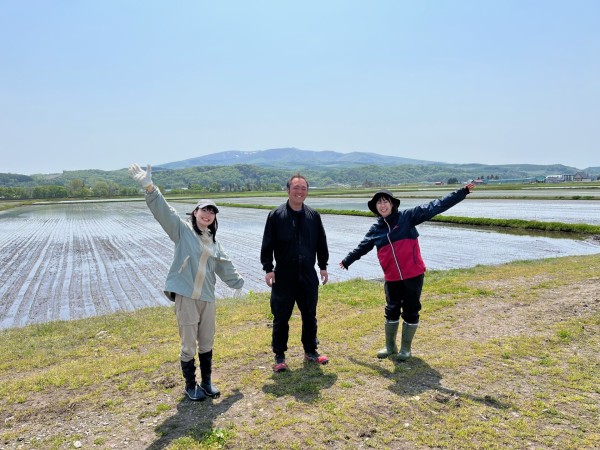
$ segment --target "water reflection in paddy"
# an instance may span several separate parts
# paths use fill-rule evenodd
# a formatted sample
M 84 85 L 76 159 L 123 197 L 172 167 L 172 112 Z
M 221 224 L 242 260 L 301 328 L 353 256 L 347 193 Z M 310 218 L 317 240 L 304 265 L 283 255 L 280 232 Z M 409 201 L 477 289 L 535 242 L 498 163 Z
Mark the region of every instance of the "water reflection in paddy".
M 484 200 L 468 197 L 467 199 L 443 214 L 456 216 L 547 221 L 554 221 L 568 223 L 585 223 L 595 225 L 600 225 L 600 202 L 593 200 L 527 200 L 505 199 L 488 199 Z M 346 210 L 368 211 L 367 202 L 370 198 L 331 198 L 309 197 L 306 203 L 315 208 Z M 258 204 L 275 206 L 281 204 L 286 198 L 260 197 L 258 198 L 229 198 L 220 200 L 226 202 L 244 204 Z M 419 199 L 409 198 L 405 199 L 401 198 L 401 209 L 409 208 L 429 202 L 431 199 Z
M 173 252 L 173 245 L 154 219 L 143 201 L 123 203 L 84 203 L 64 205 L 49 205 L 17 208 L 0 214 L 0 329 L 53 320 L 65 320 L 156 305 L 170 304 L 161 292 Z M 592 241 L 499 233 L 489 230 L 426 223 L 418 226 L 423 256 L 429 269 L 469 268 L 478 265 L 499 264 L 511 261 L 600 253 L 600 245 Z M 220 206 L 218 235 L 224 247 L 245 279 L 244 291 L 267 292 L 259 256 L 263 230 L 268 210 Z M 375 219 L 370 217 L 322 215 L 330 250 L 329 280 L 336 282 L 358 277 L 379 279 L 381 271 L 374 251 L 352 265 L 349 271 L 340 270 L 337 263 L 358 244 Z M 193 208 L 194 201 L 171 203 L 182 217 Z M 219 281 L 216 291 L 218 297 L 229 297 L 232 291 Z
M 538 236 L 505 234 L 487 230 L 442 225 L 434 223 L 425 223 L 418 226 L 423 257 L 429 269 L 444 269 L 473 267 L 477 265 L 490 265 L 519 260 L 532 260 L 560 256 L 594 254 L 600 252 L 600 245 L 590 240 L 579 240 Z M 371 278 L 381 277 L 381 270 L 377 261 L 375 250 L 351 266 L 349 271 L 340 270 L 337 263 L 359 243 L 373 222 L 374 218 L 350 216 L 322 215 L 330 250 L 330 281 L 342 281 L 354 277 Z M 220 235 L 232 257 L 244 260 L 249 257 L 248 265 L 254 267 L 253 271 L 260 270 L 258 256 L 267 210 L 224 207 L 219 215 Z M 264 290 L 262 278 L 263 274 L 261 270 L 257 290 Z M 253 249 L 253 254 L 248 255 L 248 248 Z M 244 241 L 244 246 L 237 245 L 240 241 Z

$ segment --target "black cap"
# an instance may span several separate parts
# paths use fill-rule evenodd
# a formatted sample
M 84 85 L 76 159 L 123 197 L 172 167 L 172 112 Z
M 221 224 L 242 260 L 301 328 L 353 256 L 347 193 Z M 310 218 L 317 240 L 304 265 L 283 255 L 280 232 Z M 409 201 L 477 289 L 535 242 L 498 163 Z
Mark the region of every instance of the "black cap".
M 368 203 L 368 207 L 375 215 L 379 215 L 376 206 L 378 199 L 384 196 L 389 198 L 394 206 L 398 208 L 400 204 L 400 200 L 394 197 L 394 196 L 390 191 L 386 190 L 380 190 L 375 193 L 372 198 Z

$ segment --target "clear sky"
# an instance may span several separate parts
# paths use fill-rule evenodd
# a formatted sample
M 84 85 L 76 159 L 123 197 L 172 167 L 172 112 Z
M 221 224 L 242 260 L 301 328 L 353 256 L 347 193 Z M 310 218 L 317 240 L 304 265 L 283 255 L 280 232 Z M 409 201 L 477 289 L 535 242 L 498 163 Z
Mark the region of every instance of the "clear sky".
M 160 164 L 228 150 L 251 151 L 282 147 L 347 152 L 360 151 L 451 163 L 516 164 L 563 164 L 583 169 L 600 163 L 600 0 L 271 0 L 207 1 L 95 0 L 0 0 L 0 172 L 28 174 L 84 169 L 112 170 L 127 167 L 131 162 Z

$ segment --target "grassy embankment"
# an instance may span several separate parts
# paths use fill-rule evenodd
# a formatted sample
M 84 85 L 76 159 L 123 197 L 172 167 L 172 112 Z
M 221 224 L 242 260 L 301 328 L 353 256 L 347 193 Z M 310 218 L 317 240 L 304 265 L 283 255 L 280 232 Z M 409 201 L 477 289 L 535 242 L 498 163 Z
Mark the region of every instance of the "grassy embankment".
M 14 208 L 31 204 L 36 202 L 33 200 L 24 200 L 20 201 L 0 201 L 0 211 L 8 210 Z
M 89 448 L 147 448 L 194 449 L 207 448 L 340 448 L 583 449 L 600 448 L 600 311 L 599 290 L 600 254 L 428 273 L 423 298 L 422 322 L 413 345 L 414 357 L 408 362 L 381 361 L 373 356 L 383 342 L 382 321 L 383 292 L 379 282 L 352 281 L 321 287 L 319 310 L 321 350 L 329 354 L 333 362 L 321 368 L 302 366 L 299 341 L 300 318 L 292 316 L 289 359 L 291 372 L 274 375 L 271 370 L 268 294 L 252 294 L 244 301 L 223 300 L 219 305 L 214 380 L 224 394 L 217 402 L 189 403 L 180 392 L 182 383 L 177 362 L 178 342 L 173 311 L 168 306 L 68 322 L 51 323 L 0 331 L 0 441 L 8 448 L 72 448 L 74 440 Z

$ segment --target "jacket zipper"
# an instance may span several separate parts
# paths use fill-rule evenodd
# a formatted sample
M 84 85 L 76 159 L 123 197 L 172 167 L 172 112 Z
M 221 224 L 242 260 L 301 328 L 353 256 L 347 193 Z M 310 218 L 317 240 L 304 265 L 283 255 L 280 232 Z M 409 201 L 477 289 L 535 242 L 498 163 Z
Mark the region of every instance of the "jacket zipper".
M 391 231 L 392 231 L 390 226 L 386 219 L 384 217 L 384 221 L 388 227 L 389 232 L 386 235 L 391 248 L 391 251 L 401 280 L 404 280 L 403 275 L 396 256 L 392 241 L 390 237 Z

